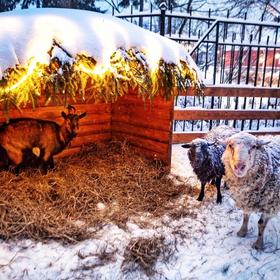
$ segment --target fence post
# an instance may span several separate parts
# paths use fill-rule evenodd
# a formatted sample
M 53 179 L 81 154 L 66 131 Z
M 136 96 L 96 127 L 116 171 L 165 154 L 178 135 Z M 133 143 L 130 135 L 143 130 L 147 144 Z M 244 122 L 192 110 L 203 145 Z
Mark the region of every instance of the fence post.
M 163 0 L 160 4 L 159 7 L 161 11 L 160 18 L 160 35 L 164 36 L 165 34 L 165 19 L 167 7 L 167 3 Z

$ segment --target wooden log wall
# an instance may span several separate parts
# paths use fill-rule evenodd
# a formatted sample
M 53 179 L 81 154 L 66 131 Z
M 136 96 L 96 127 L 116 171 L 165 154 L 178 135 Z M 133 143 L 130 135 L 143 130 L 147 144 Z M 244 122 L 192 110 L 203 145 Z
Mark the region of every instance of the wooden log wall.
M 130 92 L 130 93 L 120 98 L 116 103 L 112 104 L 112 136 L 118 139 L 125 139 L 135 146 L 140 152 L 150 158 L 163 161 L 165 164 L 170 165 L 171 161 L 171 146 L 172 132 L 173 110 L 173 99 L 168 101 L 160 97 L 153 98 L 152 103 L 148 100 L 144 101 L 140 98 L 139 98 L 135 92 Z
M 135 92 L 131 92 L 123 97 L 119 98 L 117 102 L 112 104 L 107 104 L 103 103 L 97 104 L 92 103 L 82 104 L 73 104 L 78 113 L 87 112 L 87 116 L 80 121 L 80 128 L 77 137 L 73 139 L 70 146 L 56 157 L 61 157 L 79 152 L 81 148 L 84 144 L 93 143 L 99 141 L 109 140 L 113 137 L 117 139 L 130 142 L 141 153 L 149 158 L 161 160 L 169 166 L 171 162 L 171 148 L 173 112 L 173 100 L 166 101 L 160 97 L 155 97 L 151 103 L 148 99 L 144 102 Z M 23 108 L 21 112 L 15 109 L 9 111 L 9 118 L 25 118 L 44 119 L 54 121 L 60 124 L 64 121 L 61 115 L 61 111 L 66 111 L 63 106 L 50 105 L 38 107 L 34 110 L 31 108 Z M 0 111 L 0 123 L 6 122 L 6 117 L 3 111 Z

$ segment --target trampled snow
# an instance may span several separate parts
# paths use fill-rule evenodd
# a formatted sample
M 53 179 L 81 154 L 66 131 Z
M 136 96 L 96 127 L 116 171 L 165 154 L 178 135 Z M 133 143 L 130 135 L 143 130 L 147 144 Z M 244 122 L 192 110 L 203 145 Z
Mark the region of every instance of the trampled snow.
M 93 57 L 99 63 L 103 65 L 108 65 L 111 55 L 119 48 L 129 49 L 134 47 L 146 54 L 147 61 L 151 68 L 156 68 L 158 62 L 162 57 L 166 62 L 179 64 L 180 59 L 187 61 L 192 68 L 197 69 L 195 64 L 183 46 L 175 42 L 125 21 L 111 16 L 88 11 L 65 9 L 46 8 L 42 9 L 18 10 L 10 12 L 1 13 L 0 18 L 0 23 L 1 27 L 0 34 L 0 76 L 4 70 L 17 64 L 25 65 L 32 58 L 39 62 L 49 64 L 49 58 L 48 51 L 50 50 L 54 40 L 62 46 L 73 58 L 78 54 L 84 54 Z
M 178 207 L 188 207 L 197 213 L 197 218 L 186 217 L 176 220 L 166 217 L 150 221 L 151 226 L 147 228 L 141 228 L 131 220 L 127 225 L 127 230 L 122 229 L 113 224 L 108 224 L 100 230 L 94 239 L 90 239 L 71 246 L 64 246 L 56 242 L 38 243 L 28 240 L 16 242 L 0 242 L 0 279 L 57 279 L 113 279 L 132 279 L 136 280 L 161 279 L 179 280 L 184 279 L 208 279 L 212 280 L 227 279 L 241 280 L 254 279 L 278 280 L 280 276 L 280 214 L 270 221 L 265 232 L 265 250 L 261 252 L 256 250 L 251 247 L 257 236 L 257 214 L 253 215 L 249 227 L 249 235 L 245 238 L 237 237 L 236 233 L 241 225 L 242 217 L 242 212 L 234 207 L 234 202 L 224 189 L 222 206 L 215 203 L 215 192 L 209 193 L 206 188 L 206 198 L 202 203 L 191 197 L 184 201 L 178 201 Z M 151 277 L 138 270 L 127 274 L 122 271 L 123 254 L 126 246 L 133 237 L 149 237 L 163 235 L 168 243 L 174 250 L 173 256 L 167 261 L 158 260 L 155 267 L 158 273 Z M 187 150 L 178 145 L 173 145 L 172 162 L 172 173 L 174 177 L 179 175 L 180 180 L 186 180 L 195 187 L 198 183 L 187 159 Z M 103 251 L 114 256 L 109 262 L 102 263 L 98 257 Z M 180 231 L 185 237 L 181 239 L 173 234 L 174 230 Z M 140 219 L 149 220 L 144 214 Z

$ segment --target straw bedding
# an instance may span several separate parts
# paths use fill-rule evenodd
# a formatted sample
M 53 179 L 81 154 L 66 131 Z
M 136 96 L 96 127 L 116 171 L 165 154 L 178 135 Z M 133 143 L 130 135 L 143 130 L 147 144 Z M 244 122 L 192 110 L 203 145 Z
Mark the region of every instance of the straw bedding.
M 127 220 L 135 215 L 149 212 L 154 218 L 170 212 L 175 218 L 174 208 L 172 204 L 178 197 L 189 192 L 191 188 L 183 184 L 176 186 L 168 176 L 165 168 L 158 163 L 154 163 L 138 154 L 126 143 L 113 141 L 105 144 L 92 144 L 84 147 L 80 153 L 74 156 L 57 160 L 55 170 L 51 171 L 46 175 L 42 175 L 39 169 L 28 168 L 16 176 L 10 172 L 1 171 L 0 182 L 0 237 L 5 240 L 9 239 L 30 238 L 34 240 L 41 240 L 53 239 L 68 243 L 76 242 L 88 238 L 105 224 L 111 221 L 121 227 L 125 227 Z

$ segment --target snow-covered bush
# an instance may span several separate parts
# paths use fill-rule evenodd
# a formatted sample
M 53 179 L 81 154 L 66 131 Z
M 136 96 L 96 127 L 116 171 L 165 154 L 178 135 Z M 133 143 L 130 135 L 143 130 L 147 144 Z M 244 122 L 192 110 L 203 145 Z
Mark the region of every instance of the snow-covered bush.
M 188 156 L 192 167 L 194 171 L 201 183 L 201 190 L 198 198 L 199 202 L 203 200 L 204 196 L 205 185 L 210 182 L 216 185 L 217 191 L 217 203 L 222 203 L 222 197 L 220 189 L 222 176 L 224 175 L 224 166 L 221 160 L 221 157 L 225 149 L 225 140 L 230 136 L 237 132 L 234 128 L 228 126 L 219 126 L 213 129 L 207 133 L 204 139 L 199 138 L 195 139 L 189 143 L 182 145 L 183 148 L 189 148 L 188 152 Z
M 228 138 L 227 146 L 222 158 L 225 165 L 225 178 L 237 206 L 243 209 L 244 213 L 244 218 L 242 226 L 237 235 L 243 237 L 247 234 L 249 216 L 251 212 L 261 212 L 262 214 L 258 223 L 259 231 L 258 239 L 254 244 L 254 248 L 259 249 L 263 249 L 263 233 L 269 219 L 276 214 L 280 209 L 280 136 L 272 137 L 267 137 L 258 138 L 246 132 L 240 132 Z

